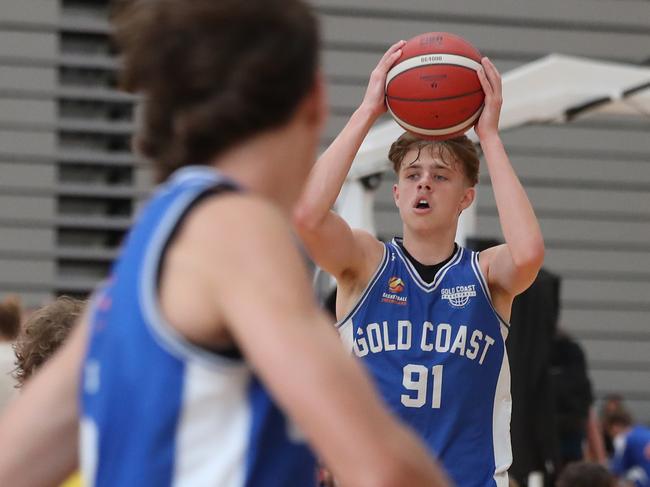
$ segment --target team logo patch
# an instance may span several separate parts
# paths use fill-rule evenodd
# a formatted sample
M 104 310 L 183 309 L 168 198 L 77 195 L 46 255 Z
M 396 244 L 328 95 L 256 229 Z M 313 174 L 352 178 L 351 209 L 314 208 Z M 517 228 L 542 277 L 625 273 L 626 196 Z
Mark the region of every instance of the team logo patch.
M 389 304 L 406 305 L 407 303 L 407 297 L 398 295 L 405 289 L 405 283 L 401 278 L 397 277 L 391 277 L 388 282 L 388 288 L 389 292 L 383 292 L 381 301 Z
M 461 308 L 466 306 L 471 298 L 477 295 L 475 288 L 475 285 L 462 285 L 449 288 L 443 288 L 441 291 L 441 296 L 443 300 L 448 300 L 452 307 Z
M 389 285 L 389 289 L 391 293 L 400 293 L 403 291 L 404 287 L 404 283 L 402 279 L 398 277 L 390 277 L 388 285 Z

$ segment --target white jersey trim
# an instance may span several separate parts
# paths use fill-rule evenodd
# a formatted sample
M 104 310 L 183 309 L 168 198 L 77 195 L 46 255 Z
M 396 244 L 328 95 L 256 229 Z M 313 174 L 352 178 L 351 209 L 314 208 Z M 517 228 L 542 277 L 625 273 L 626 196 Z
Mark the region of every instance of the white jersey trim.
M 217 355 L 190 342 L 166 321 L 159 306 L 157 284 L 157 275 L 163 251 L 180 218 L 188 207 L 202 193 L 208 188 L 204 186 L 197 186 L 193 191 L 189 191 L 175 201 L 165 214 L 151 238 L 145 251 L 145 260 L 142 266 L 142 272 L 139 287 L 139 301 L 144 320 L 153 337 L 163 349 L 182 360 L 197 359 L 207 366 L 214 367 L 228 367 L 239 366 L 241 361 Z M 189 178 L 197 169 L 193 167 L 188 167 L 177 174 L 174 178 Z M 215 173 L 210 174 L 206 171 L 201 171 L 201 175 L 214 176 L 214 184 L 221 182 L 229 182 L 225 178 L 221 178 Z
M 508 478 L 508 470 L 512 463 L 512 452 L 510 430 L 510 425 L 512 410 L 512 401 L 510 389 L 510 373 L 508 357 L 505 342 L 507 337 L 508 331 L 507 327 L 502 327 L 501 332 L 504 350 L 501 367 L 497 382 L 494 399 L 493 412 L 493 446 L 495 466 L 494 479 L 497 487 L 508 487 L 509 483 Z
M 247 473 L 247 454 L 249 447 L 248 443 L 252 420 L 251 405 L 247 398 L 251 377 L 250 370 L 242 364 L 240 368 L 229 374 L 225 381 L 223 375 L 190 361 L 186 366 L 183 383 L 182 407 L 176 431 L 174 471 L 172 487 L 188 487 L 213 486 L 218 479 L 219 485 L 225 487 L 241 487 L 245 485 Z
M 396 250 L 399 257 L 405 265 L 411 277 L 420 288 L 427 293 L 432 293 L 437 289 L 449 269 L 458 264 L 462 259 L 464 248 L 460 246 L 458 246 L 453 256 L 447 264 L 438 270 L 434 277 L 434 280 L 430 283 L 425 282 L 421 277 L 411 262 L 404 254 L 394 238 L 391 243 L 391 244 Z
M 351 319 L 358 309 L 360 308 L 367 298 L 372 288 L 373 288 L 379 277 L 383 272 L 387 266 L 388 262 L 388 252 L 386 244 L 383 244 L 383 253 L 382 258 L 375 272 L 355 304 L 347 314 L 334 325 L 338 329 L 350 319 Z
M 510 328 L 510 323 L 504 319 L 502 317 L 498 312 L 494 306 L 489 288 L 489 287 L 480 267 L 479 260 L 479 252 L 472 252 L 471 261 L 473 270 L 478 280 L 482 290 L 492 310 L 502 325 L 503 324 L 506 328 Z
M 495 309 L 487 282 L 481 270 L 479 262 L 479 252 L 472 252 L 471 260 L 472 268 L 479 282 L 481 288 L 491 308 L 501 325 L 500 329 L 504 353 L 495 391 L 493 410 L 493 446 L 495 466 L 494 479 L 497 487 L 508 487 L 509 483 L 508 476 L 508 470 L 512 462 L 512 452 L 510 430 L 510 425 L 512 410 L 512 401 L 510 389 L 510 372 L 506 344 L 510 324 L 505 321 Z

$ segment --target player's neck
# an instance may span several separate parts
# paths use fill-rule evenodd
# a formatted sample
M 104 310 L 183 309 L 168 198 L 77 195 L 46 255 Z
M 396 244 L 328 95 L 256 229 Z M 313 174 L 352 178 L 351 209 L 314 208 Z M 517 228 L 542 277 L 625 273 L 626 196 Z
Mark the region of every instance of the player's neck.
M 283 132 L 271 132 L 249 139 L 246 143 L 234 147 L 214 160 L 212 165 L 224 175 L 233 179 L 252 193 L 257 194 L 278 205 L 283 211 L 288 212 L 292 207 L 297 197 L 298 192 L 296 179 L 300 179 L 300 172 L 305 171 L 305 177 L 310 165 L 300 155 L 307 152 L 299 147 L 294 151 L 287 151 L 288 146 L 296 146 Z
M 453 253 L 455 240 L 456 229 L 451 229 L 446 232 L 439 232 L 426 234 L 421 234 L 404 227 L 403 232 L 403 244 L 410 255 L 423 265 L 432 265 L 437 264 L 445 260 Z

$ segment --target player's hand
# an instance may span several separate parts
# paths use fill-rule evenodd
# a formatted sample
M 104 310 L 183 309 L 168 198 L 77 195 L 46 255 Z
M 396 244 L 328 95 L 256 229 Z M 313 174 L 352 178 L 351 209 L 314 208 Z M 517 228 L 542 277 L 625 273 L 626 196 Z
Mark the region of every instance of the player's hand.
M 475 127 L 475 131 L 481 141 L 491 135 L 497 134 L 501 108 L 502 106 L 502 87 L 501 76 L 492 62 L 486 57 L 481 59 L 482 69 L 477 70 L 477 74 L 485 94 L 484 108 Z
M 361 107 L 367 110 L 375 118 L 377 118 L 387 111 L 385 103 L 385 87 L 387 74 L 393 65 L 402 54 L 401 48 L 407 43 L 403 40 L 394 44 L 388 49 L 372 72 L 370 78 L 368 85 Z

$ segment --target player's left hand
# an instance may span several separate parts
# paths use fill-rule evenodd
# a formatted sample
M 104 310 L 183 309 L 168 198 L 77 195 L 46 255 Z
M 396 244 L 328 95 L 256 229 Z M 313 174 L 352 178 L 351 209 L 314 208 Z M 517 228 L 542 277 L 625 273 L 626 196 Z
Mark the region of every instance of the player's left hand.
M 498 133 L 498 127 L 502 102 L 502 83 L 500 74 L 492 62 L 486 57 L 481 59 L 482 69 L 477 70 L 477 74 L 485 94 L 484 108 L 474 128 L 476 133 L 481 140 L 488 136 Z

